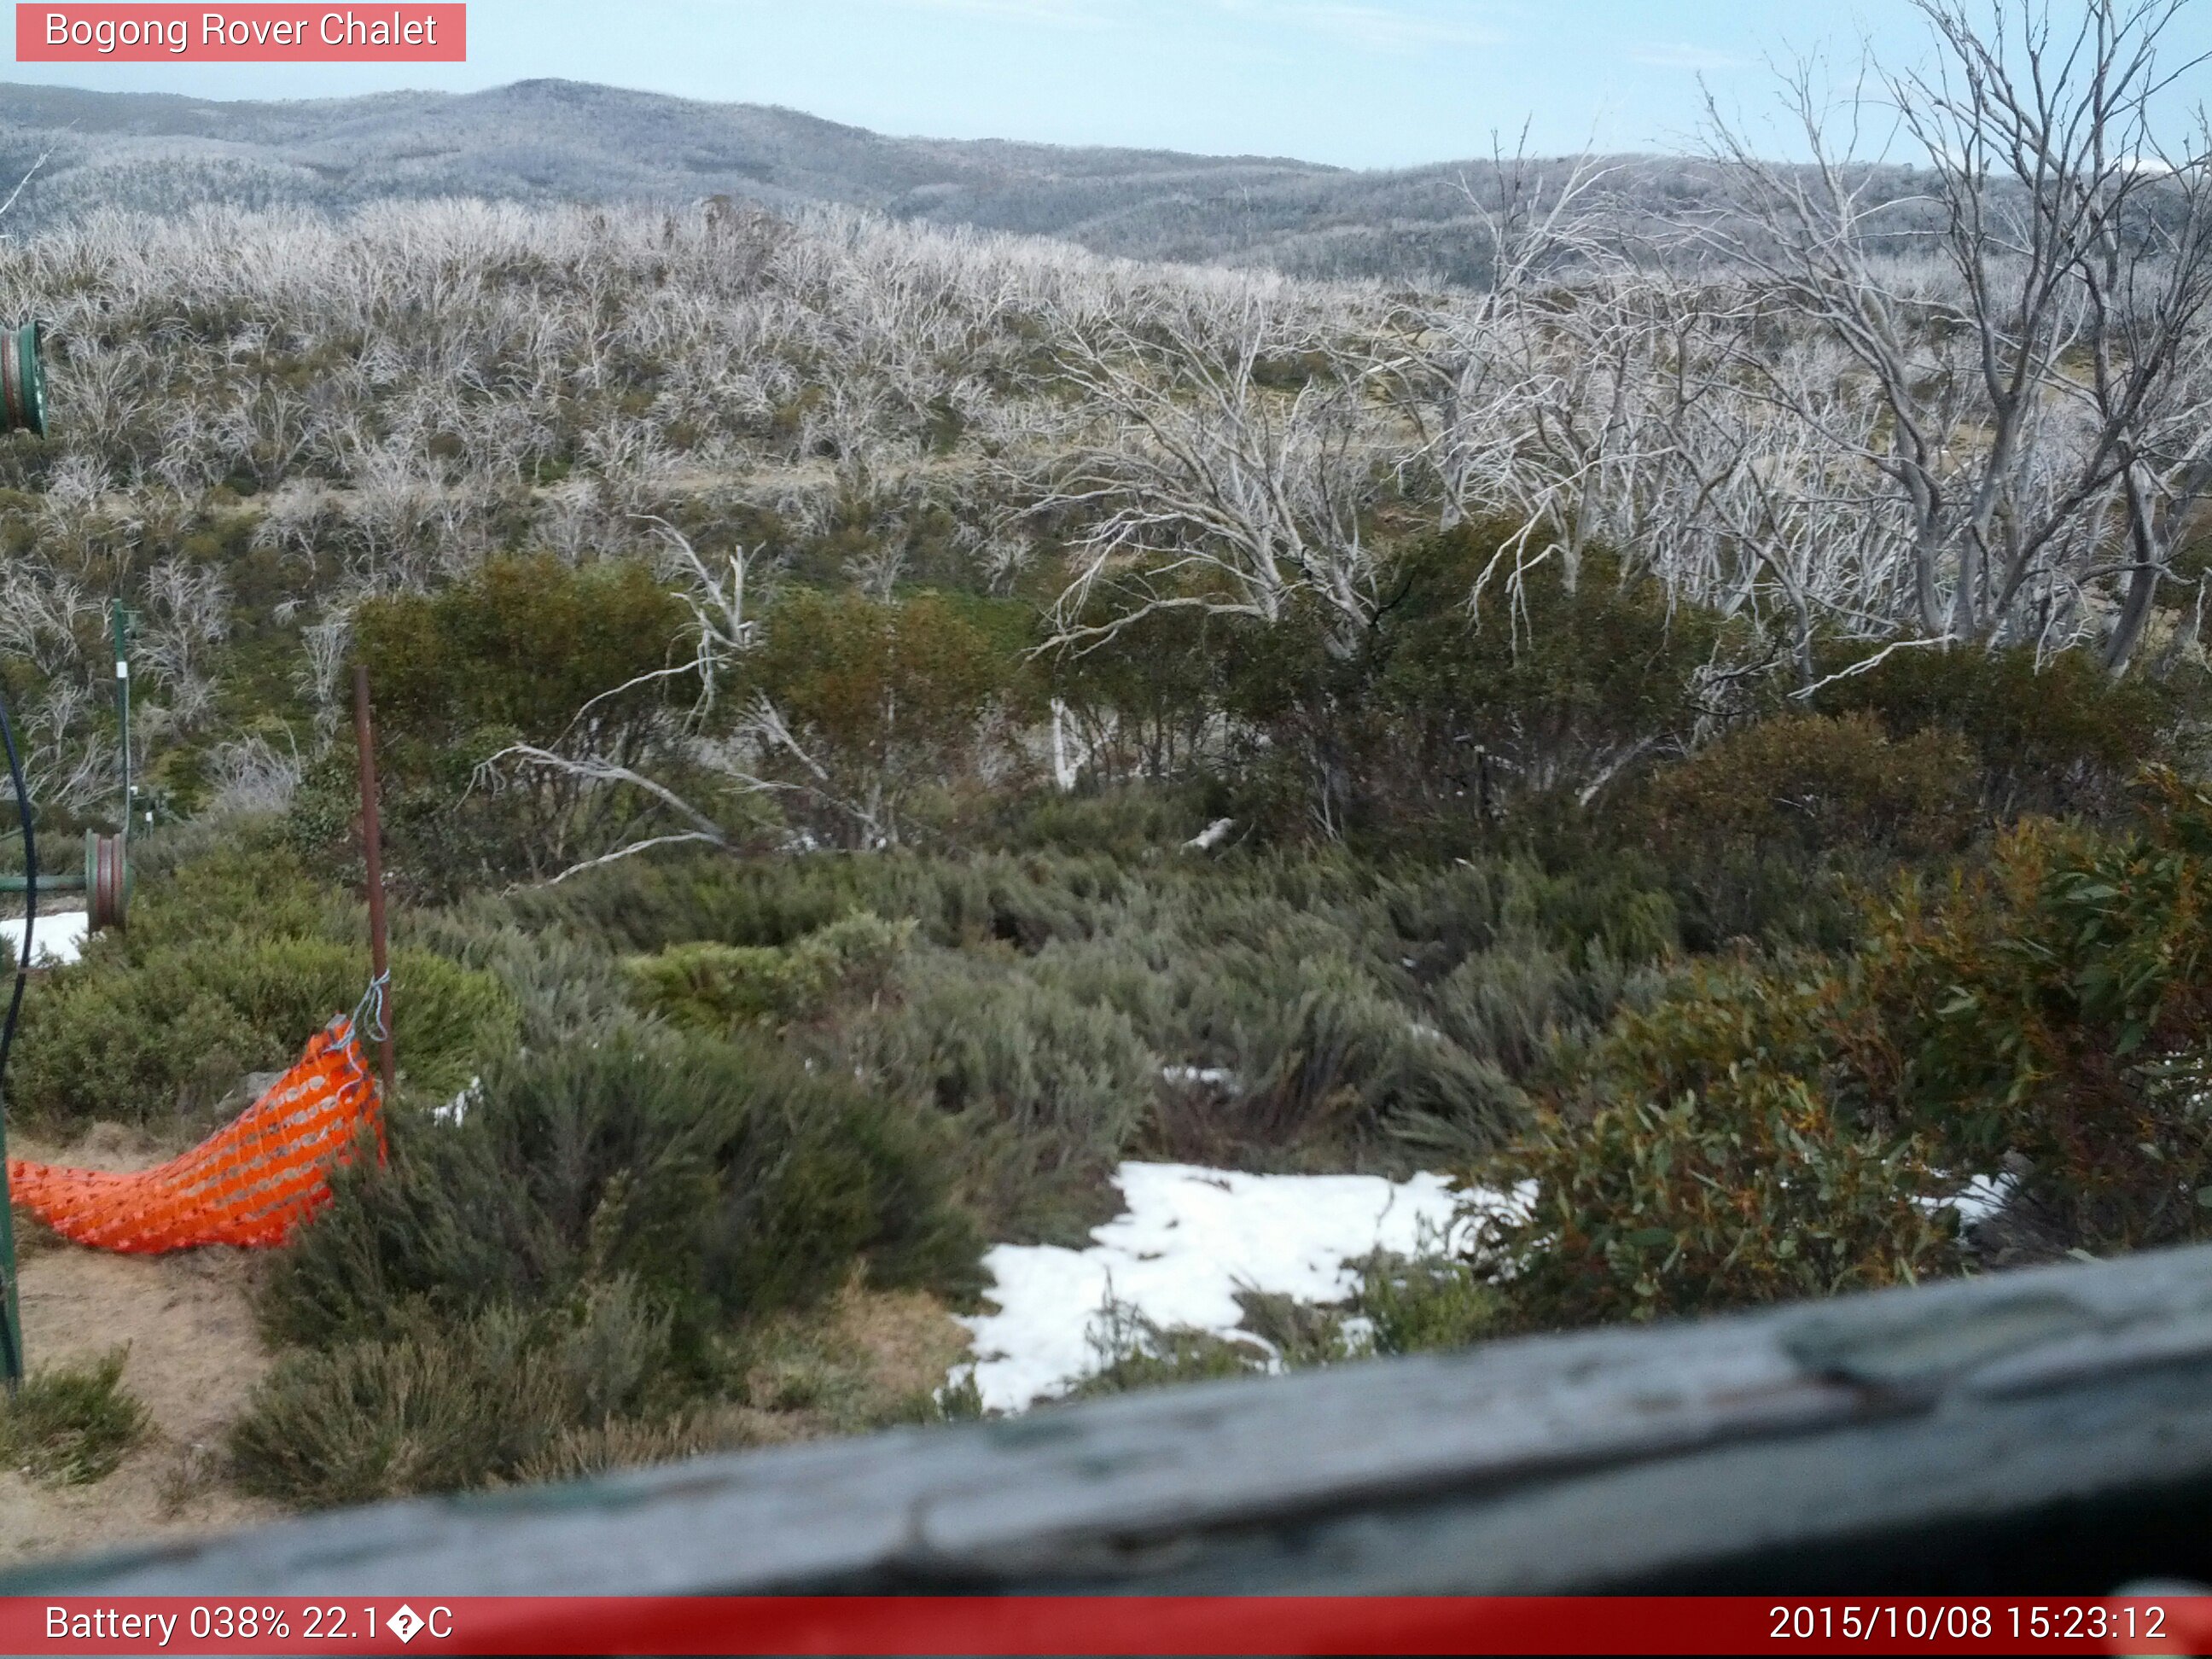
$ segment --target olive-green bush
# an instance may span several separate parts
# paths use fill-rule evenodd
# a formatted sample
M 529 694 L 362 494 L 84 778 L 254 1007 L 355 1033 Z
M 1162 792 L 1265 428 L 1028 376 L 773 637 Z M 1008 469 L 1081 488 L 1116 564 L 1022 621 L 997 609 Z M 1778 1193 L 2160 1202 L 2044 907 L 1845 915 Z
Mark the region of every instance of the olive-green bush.
M 1537 1194 L 1526 1214 L 1489 1218 L 1480 1231 L 1480 1261 L 1494 1275 L 1505 1328 L 1540 1329 L 1673 1316 L 1912 1281 L 1955 1266 L 1954 1232 L 1946 1214 L 1926 1205 L 1946 1191 L 1924 1143 L 1858 1124 L 1832 1109 L 1806 1080 L 1744 1060 L 1673 1097 L 1628 1093 L 1579 1111 L 1544 1110 L 1527 1138 L 1491 1167 L 1494 1177 L 1534 1180 Z
M 459 1490 L 516 1476 L 589 1436 L 629 1425 L 648 1430 L 674 1416 L 678 1400 L 668 1382 L 669 1320 L 651 1308 L 632 1282 L 620 1276 L 586 1286 L 567 1304 L 526 1313 L 501 1304 L 453 1322 L 420 1317 L 404 1334 L 289 1352 L 262 1382 L 231 1433 L 232 1466 L 246 1490 L 292 1503 L 321 1506 Z
M 1869 848 L 1908 860 L 1958 850 L 1972 826 L 1980 779 L 1976 757 L 1966 739 L 1950 730 L 1924 729 L 1893 739 L 1874 717 L 1863 713 L 1832 716 L 1787 713 L 1741 726 L 1686 760 L 1657 770 L 1638 804 L 1645 832 L 1677 862 L 1703 848 L 1759 848 L 1774 855 L 1807 860 L 1838 848 Z
M 2045 653 L 2028 644 L 1990 650 L 1964 646 L 1891 651 L 1865 672 L 1842 673 L 1872 654 L 1864 645 L 1839 642 L 1822 651 L 1819 665 L 1823 677 L 1842 674 L 1820 688 L 1815 706 L 1825 714 L 1871 715 L 1896 740 L 1924 732 L 1950 733 L 1972 751 L 1983 804 L 2002 818 L 2027 812 L 2124 815 L 2127 782 L 2137 766 L 2164 753 L 2184 759 L 2195 753 L 2191 707 L 2202 708 L 2201 670 L 2160 678 L 2141 672 L 2117 679 L 2104 671 L 2094 649 Z
M 2007 1152 L 2028 1160 L 2034 1195 L 2063 1220 L 2079 1246 L 2102 1252 L 2212 1236 L 2212 1061 L 2204 1038 L 2212 1005 L 2212 790 L 2158 769 L 2137 781 L 2137 823 L 2115 832 L 2030 818 L 2001 838 L 1987 869 L 1899 890 L 1874 917 L 1867 945 L 1833 995 L 1826 1046 L 1839 1065 L 1838 1094 L 1870 1120 L 1899 1123 L 1939 1146 L 1956 1166 L 1990 1170 Z
M 1107 1180 L 1118 1162 L 1135 1148 L 1158 1085 L 1158 1062 L 1125 1013 L 1076 999 L 1008 965 L 934 951 L 910 962 L 896 1000 L 856 1024 L 847 1048 L 854 1060 L 890 1091 L 945 1121 L 969 1195 L 999 1237 L 1082 1244 L 1088 1226 L 1108 1218 Z
M 2078 1248 L 2104 1251 L 2212 1235 L 2212 1093 L 2203 1033 L 2212 1006 L 2212 792 L 2154 770 L 2137 784 L 2138 823 L 2120 831 L 2029 818 L 2000 836 L 1984 868 L 1904 880 L 1870 908 L 1855 951 L 1706 974 L 1693 990 L 1625 1018 L 1587 1075 L 1548 1099 L 1527 1137 L 1488 1167 L 1492 1180 L 1534 1178 L 1540 1195 L 1529 1213 L 1491 1224 L 1483 1255 L 1516 1322 L 1541 1328 L 1692 1311 L 1912 1279 L 1958 1265 L 1948 1199 L 1971 1174 L 2024 1160 L 2026 1192 Z
M 623 766 L 680 781 L 683 722 L 701 688 L 690 672 L 691 616 L 645 562 L 614 558 L 578 565 L 544 556 L 497 558 L 434 593 L 403 592 L 368 599 L 352 614 L 356 644 L 374 684 L 389 869 L 395 885 L 406 896 L 449 899 L 481 883 L 546 876 L 659 827 L 665 807 L 647 790 L 585 787 L 560 769 L 519 764 L 481 778 L 477 769 L 513 743 L 558 750 L 586 714 L 595 751 Z M 353 806 L 355 756 L 342 741 L 310 769 L 292 814 L 296 838 L 320 854 L 344 842 Z
M 715 1334 L 735 1322 L 822 1297 L 864 1266 L 872 1283 L 959 1292 L 975 1284 L 980 1245 L 966 1217 L 949 1200 L 947 1176 L 928 1125 L 835 1075 L 813 1074 L 771 1047 L 620 1031 L 596 1045 L 517 1056 L 487 1071 L 459 1124 L 411 1118 L 392 1125 L 390 1164 L 340 1171 L 332 1202 L 271 1265 L 262 1304 L 272 1335 L 320 1347 L 406 1335 L 424 1311 L 450 1322 L 502 1304 L 527 1310 L 564 1301 L 588 1285 L 623 1273 L 672 1322 L 676 1355 L 702 1377 L 711 1371 Z
M 785 946 L 726 945 L 707 942 L 675 945 L 652 956 L 630 957 L 625 963 L 640 1006 L 676 1024 L 712 1033 L 727 1033 L 748 1027 L 778 1026 L 818 1015 L 835 996 L 870 994 L 880 989 L 914 931 L 914 922 L 888 923 L 866 912 L 857 912 Z
M 311 878 L 282 847 L 250 837 L 147 884 L 127 932 L 95 937 L 77 963 L 44 975 L 26 1002 L 21 1042 L 11 1066 L 11 1105 L 57 1130 L 104 1118 L 157 1127 L 199 1121 L 249 1073 L 288 1067 L 312 1034 L 360 1001 L 370 978 L 365 921 L 344 895 Z M 445 1097 L 514 1044 L 520 1013 L 514 999 L 495 977 L 421 948 L 400 947 L 392 956 L 393 1003 L 404 1026 L 397 1049 L 403 1088 Z
M 1686 943 L 1710 951 L 1744 938 L 1771 945 L 1845 946 L 1856 933 L 1861 888 L 1882 883 L 1899 864 L 1926 863 L 1963 850 L 1984 821 L 1984 775 L 1973 746 L 1956 732 L 1932 727 L 1892 737 L 1870 714 L 1808 714 L 1793 709 L 1736 727 L 1687 758 L 1656 768 L 1639 788 L 1624 792 L 1618 803 L 1616 834 L 1654 854 L 1680 904 Z

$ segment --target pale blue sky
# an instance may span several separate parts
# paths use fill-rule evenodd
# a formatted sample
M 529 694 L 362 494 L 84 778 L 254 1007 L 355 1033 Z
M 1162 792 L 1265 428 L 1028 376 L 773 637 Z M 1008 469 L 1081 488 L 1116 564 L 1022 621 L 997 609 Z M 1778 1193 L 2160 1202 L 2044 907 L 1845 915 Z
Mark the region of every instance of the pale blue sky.
M 1527 118 L 1535 149 L 1680 149 L 1698 122 L 1700 73 L 1726 106 L 1758 119 L 1768 106 L 1770 60 L 1818 47 L 1854 63 L 1863 39 L 1899 62 L 1925 53 L 1925 27 L 1900 0 L 470 0 L 470 62 L 458 65 L 15 65 L 13 78 L 223 98 L 319 96 L 405 86 L 473 89 L 531 76 L 564 76 L 713 100 L 772 102 L 890 133 L 1133 145 L 1206 152 L 1285 155 L 1349 166 L 1395 167 L 1487 153 L 1494 130 L 1513 136 Z M 2177 56 L 2212 50 L 2212 0 L 2200 0 L 2172 39 Z

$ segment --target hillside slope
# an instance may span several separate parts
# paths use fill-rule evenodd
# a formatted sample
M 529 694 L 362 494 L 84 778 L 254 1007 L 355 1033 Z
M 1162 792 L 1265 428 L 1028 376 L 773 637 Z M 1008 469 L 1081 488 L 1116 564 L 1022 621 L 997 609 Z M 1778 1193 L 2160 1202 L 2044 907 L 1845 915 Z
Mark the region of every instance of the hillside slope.
M 1281 158 L 889 137 L 777 107 L 704 102 L 568 81 L 534 80 L 469 94 L 404 91 L 345 100 L 224 103 L 168 95 L 0 84 L 0 177 L 11 181 L 44 150 L 53 152 L 13 215 L 18 234 L 107 207 L 168 213 L 217 199 L 252 208 L 291 204 L 342 208 L 380 198 L 461 195 L 529 202 L 648 200 L 682 204 L 723 192 L 777 209 L 802 202 L 840 202 L 910 219 L 1059 237 L 1105 254 L 1182 262 L 1256 264 L 1310 276 L 1483 280 L 1485 240 L 1467 191 L 1495 190 L 1490 161 L 1455 161 L 1395 172 L 1357 172 Z M 1715 182 L 1704 168 L 1676 157 L 1618 159 L 1611 189 L 1633 216 L 1674 219 L 1713 207 Z

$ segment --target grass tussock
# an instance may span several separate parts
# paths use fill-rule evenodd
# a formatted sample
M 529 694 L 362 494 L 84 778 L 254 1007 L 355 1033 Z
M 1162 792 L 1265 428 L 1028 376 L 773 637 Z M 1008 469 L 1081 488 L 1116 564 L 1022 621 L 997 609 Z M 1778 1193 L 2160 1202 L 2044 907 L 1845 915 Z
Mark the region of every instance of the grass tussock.
M 144 1437 L 149 1420 L 145 1407 L 122 1385 L 127 1351 L 118 1347 L 94 1360 L 71 1366 L 33 1370 L 12 1399 L 0 1398 L 0 1463 L 53 1486 L 89 1485 L 106 1478 Z

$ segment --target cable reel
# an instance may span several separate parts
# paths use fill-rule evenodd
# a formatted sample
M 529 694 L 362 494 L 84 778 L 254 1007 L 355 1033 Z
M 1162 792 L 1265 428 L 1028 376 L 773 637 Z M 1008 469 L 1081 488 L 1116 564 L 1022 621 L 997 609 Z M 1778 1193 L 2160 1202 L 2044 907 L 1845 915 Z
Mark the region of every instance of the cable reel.
M 42 356 L 44 324 L 34 321 L 0 331 L 0 433 L 24 430 L 42 437 L 47 431 L 46 396 Z

